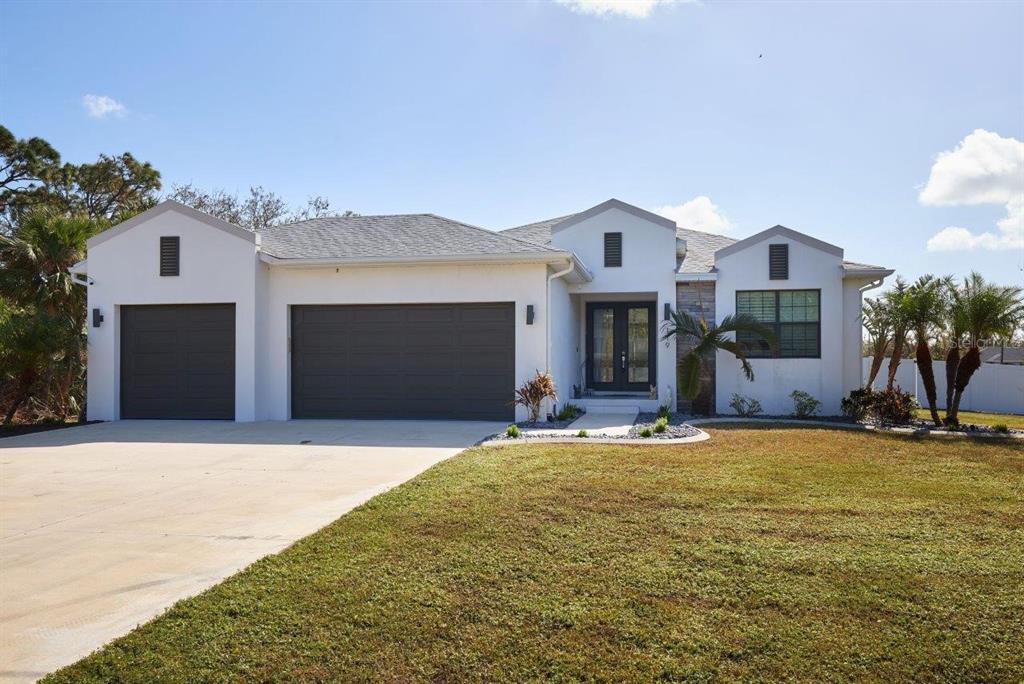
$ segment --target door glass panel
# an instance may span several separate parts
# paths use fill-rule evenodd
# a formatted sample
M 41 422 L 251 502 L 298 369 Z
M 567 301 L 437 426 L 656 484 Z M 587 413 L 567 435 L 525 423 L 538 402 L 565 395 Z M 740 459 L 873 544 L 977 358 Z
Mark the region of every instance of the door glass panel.
M 593 313 L 593 368 L 591 381 L 597 383 L 611 383 L 614 379 L 614 308 L 594 308 Z
M 649 383 L 649 362 L 650 308 L 644 307 L 642 308 L 629 308 L 628 313 L 628 383 Z

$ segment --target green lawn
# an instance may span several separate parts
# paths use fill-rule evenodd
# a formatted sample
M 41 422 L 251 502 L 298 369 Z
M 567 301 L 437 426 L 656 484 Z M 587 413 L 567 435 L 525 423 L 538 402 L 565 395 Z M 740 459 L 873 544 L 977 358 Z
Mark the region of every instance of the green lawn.
M 372 501 L 284 551 L 248 569 L 46 680 L 52 682 L 591 680 L 729 680 L 1024 681 L 1024 448 L 1016 443 L 930 440 L 822 429 L 711 429 L 713 440 L 682 446 L 536 445 L 472 449 Z
M 1024 415 L 981 412 L 965 411 L 960 411 L 958 416 L 961 423 L 967 423 L 994 426 L 992 425 L 1002 424 L 1011 428 L 1024 429 Z M 917 409 L 916 413 L 918 417 L 926 420 L 930 420 L 931 416 L 927 407 Z M 944 417 L 945 412 L 940 409 L 940 417 Z

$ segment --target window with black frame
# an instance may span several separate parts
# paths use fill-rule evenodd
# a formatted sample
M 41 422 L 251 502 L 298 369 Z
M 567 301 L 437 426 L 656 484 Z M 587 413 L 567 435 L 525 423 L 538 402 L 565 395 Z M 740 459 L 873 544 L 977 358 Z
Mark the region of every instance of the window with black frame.
M 737 341 L 744 345 L 750 358 L 820 358 L 820 290 L 767 290 L 763 291 L 736 291 L 736 313 L 750 315 L 774 331 L 777 341 L 775 349 L 764 339 L 754 333 L 738 332 Z

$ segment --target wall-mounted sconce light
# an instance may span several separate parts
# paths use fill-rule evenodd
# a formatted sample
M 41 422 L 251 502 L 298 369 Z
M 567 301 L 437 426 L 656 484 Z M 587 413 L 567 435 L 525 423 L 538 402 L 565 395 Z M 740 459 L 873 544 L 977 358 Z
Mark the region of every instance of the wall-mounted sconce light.
M 667 301 L 664 305 L 664 320 L 667 321 L 671 319 L 671 305 Z
M 101 313 L 99 308 L 92 308 L 92 324 L 94 328 L 99 328 L 104 319 L 104 317 Z
M 533 325 L 534 321 L 534 305 L 530 304 L 532 305 L 527 305 L 526 312 L 526 321 L 527 325 Z

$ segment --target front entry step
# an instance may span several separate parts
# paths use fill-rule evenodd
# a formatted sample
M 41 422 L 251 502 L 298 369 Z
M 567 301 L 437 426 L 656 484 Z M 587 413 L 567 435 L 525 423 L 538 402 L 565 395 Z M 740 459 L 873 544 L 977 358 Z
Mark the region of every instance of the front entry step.
M 572 400 L 572 402 L 581 406 L 589 413 L 619 413 L 632 411 L 639 412 L 653 412 L 657 411 L 659 404 L 657 400 L 645 399 L 634 397 L 586 397 Z

